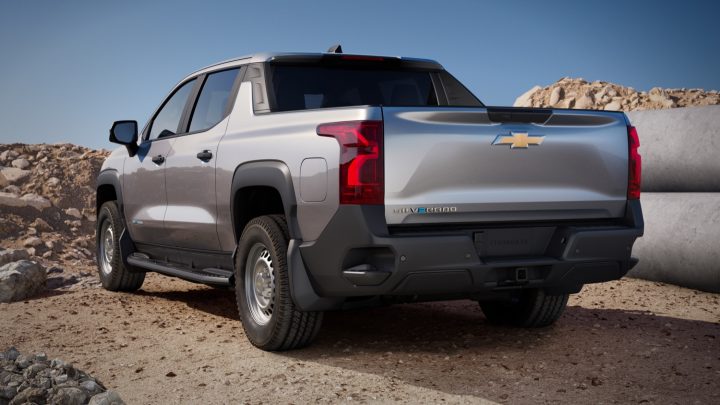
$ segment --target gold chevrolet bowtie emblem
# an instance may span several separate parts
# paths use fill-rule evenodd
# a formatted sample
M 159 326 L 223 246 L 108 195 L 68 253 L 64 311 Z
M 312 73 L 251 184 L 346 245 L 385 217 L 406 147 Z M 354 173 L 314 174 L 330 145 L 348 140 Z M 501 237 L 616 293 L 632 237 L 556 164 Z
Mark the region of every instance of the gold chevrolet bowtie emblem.
M 499 135 L 491 145 L 510 145 L 511 149 L 520 148 L 527 148 L 531 145 L 541 145 L 544 139 L 544 136 L 532 136 L 525 132 L 511 132 L 509 136 L 505 135 Z

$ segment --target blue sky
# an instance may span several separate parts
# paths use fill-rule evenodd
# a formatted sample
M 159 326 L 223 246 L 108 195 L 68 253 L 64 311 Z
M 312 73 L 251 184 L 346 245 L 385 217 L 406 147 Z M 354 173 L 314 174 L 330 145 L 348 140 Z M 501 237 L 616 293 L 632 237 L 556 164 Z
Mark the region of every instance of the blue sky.
M 1 0 L 0 5 L 0 142 L 38 143 L 68 141 L 88 146 L 111 148 L 106 132 L 115 119 L 137 119 L 142 125 L 172 86 L 183 76 L 207 64 L 259 51 L 324 51 L 334 43 L 342 43 L 345 52 L 424 57 L 438 60 L 489 105 L 507 105 L 535 84 L 547 85 L 564 76 L 610 81 L 644 90 L 656 86 L 720 89 L 720 35 L 717 30 L 720 2 L 710 1 L 468 1 L 251 1 L 72 1 Z

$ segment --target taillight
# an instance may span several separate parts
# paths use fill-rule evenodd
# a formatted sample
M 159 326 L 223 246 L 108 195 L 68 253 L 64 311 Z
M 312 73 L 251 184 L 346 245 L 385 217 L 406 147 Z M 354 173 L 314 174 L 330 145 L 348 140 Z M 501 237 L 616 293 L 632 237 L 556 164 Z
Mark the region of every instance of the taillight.
M 323 124 L 317 126 L 317 134 L 321 136 L 335 137 L 340 146 L 340 195 L 339 200 L 340 204 L 382 205 L 384 201 L 383 156 L 383 130 L 382 121 L 349 121 Z
M 627 193 L 627 199 L 639 199 L 641 191 L 641 157 L 638 151 L 640 144 L 638 134 L 636 128 L 628 125 L 629 160 L 628 162 L 629 166 L 628 188 Z

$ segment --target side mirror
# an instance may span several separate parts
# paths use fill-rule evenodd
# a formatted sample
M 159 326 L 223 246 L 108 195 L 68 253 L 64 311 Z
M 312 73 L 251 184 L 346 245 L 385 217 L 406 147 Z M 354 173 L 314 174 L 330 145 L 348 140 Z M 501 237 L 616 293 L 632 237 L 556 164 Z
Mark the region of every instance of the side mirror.
M 126 121 L 118 121 L 114 122 L 110 130 L 109 142 L 125 145 L 131 158 L 133 156 L 137 153 L 138 147 L 137 143 L 138 137 L 138 126 L 136 121 L 124 120 Z

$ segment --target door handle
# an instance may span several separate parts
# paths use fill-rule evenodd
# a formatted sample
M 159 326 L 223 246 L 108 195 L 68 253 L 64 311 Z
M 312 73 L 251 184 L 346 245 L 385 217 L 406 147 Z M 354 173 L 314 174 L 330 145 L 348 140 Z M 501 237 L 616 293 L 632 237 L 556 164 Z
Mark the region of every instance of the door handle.
M 202 150 L 204 151 L 198 153 L 196 156 L 199 159 L 204 162 L 207 162 L 212 159 L 213 155 L 209 150 Z
M 160 165 L 164 163 L 165 159 L 166 158 L 162 155 L 157 155 L 153 157 L 152 156 L 152 160 L 155 164 Z

